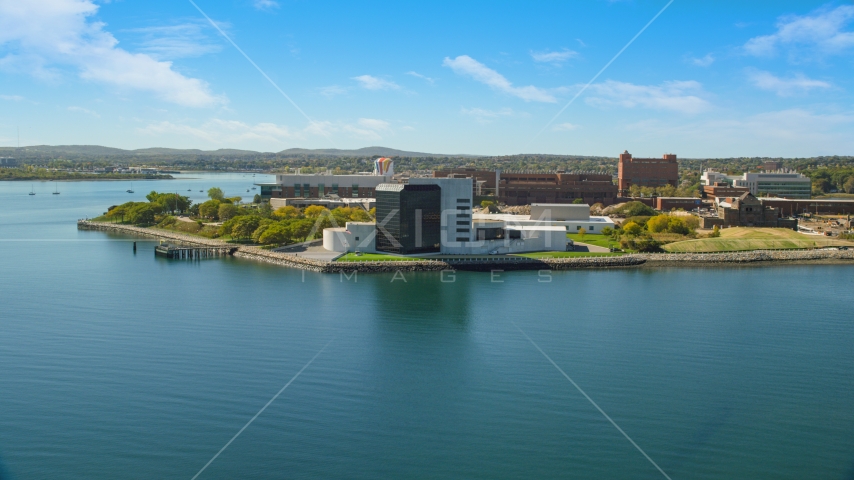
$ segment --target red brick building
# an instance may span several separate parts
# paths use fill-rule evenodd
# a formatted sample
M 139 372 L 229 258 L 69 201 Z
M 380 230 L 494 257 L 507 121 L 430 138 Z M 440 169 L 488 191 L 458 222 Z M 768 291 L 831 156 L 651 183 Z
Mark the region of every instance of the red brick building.
M 527 205 L 533 203 L 572 203 L 578 199 L 587 204 L 601 203 L 607 206 L 616 203 L 617 195 L 617 186 L 613 184 L 612 175 L 593 173 L 569 173 L 563 172 L 545 173 L 504 172 L 461 168 L 455 169 L 433 171 L 433 177 L 465 176 L 473 178 L 480 186 L 482 194 L 494 194 L 500 203 L 508 205 Z
M 704 196 L 713 200 L 716 198 L 726 198 L 731 197 L 735 198 L 739 197 L 745 193 L 749 192 L 749 187 L 737 187 L 724 183 L 718 182 L 713 185 L 704 185 L 703 190 Z
M 619 156 L 618 171 L 618 187 L 621 194 L 626 194 L 632 185 L 637 185 L 643 187 L 660 187 L 668 185 L 678 186 L 678 169 L 677 156 L 673 154 L 666 154 L 659 158 L 634 158 L 627 150 Z

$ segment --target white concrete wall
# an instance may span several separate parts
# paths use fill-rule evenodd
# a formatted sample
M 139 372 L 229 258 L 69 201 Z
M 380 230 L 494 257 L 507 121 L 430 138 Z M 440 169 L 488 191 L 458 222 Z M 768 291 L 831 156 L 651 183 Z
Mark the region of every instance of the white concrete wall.
M 323 230 L 323 247 L 327 250 L 337 252 L 352 252 L 357 251 L 368 253 L 376 253 L 376 247 L 375 239 L 376 233 L 376 225 L 373 223 L 361 222 L 348 222 L 345 228 L 328 228 Z
M 583 228 L 589 233 L 600 234 L 603 228 L 608 227 L 615 229 L 615 223 L 609 217 L 595 216 L 590 216 L 587 221 L 539 221 L 526 215 L 490 214 L 474 214 L 474 222 L 486 220 L 501 221 L 505 222 L 509 226 L 560 226 L 565 228 L 567 233 L 573 233 L 577 232 L 579 227 Z
M 466 243 L 460 243 L 445 248 L 442 253 L 453 255 L 485 255 L 492 251 L 497 251 L 498 254 L 508 254 L 544 251 L 566 251 L 566 230 L 560 227 L 521 227 L 521 239 L 511 239 L 507 238 L 495 240 L 477 240 Z
M 572 220 L 575 221 L 587 221 L 590 217 L 590 206 L 585 204 L 537 204 L 535 203 L 531 205 L 531 218 L 539 220 L 562 221 Z

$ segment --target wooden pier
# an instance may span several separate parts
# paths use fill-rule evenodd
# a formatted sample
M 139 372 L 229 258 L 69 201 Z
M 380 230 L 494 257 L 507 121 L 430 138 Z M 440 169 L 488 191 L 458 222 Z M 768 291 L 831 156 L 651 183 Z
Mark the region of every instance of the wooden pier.
M 155 255 L 171 259 L 193 260 L 219 257 L 233 254 L 238 249 L 235 247 L 190 246 L 164 243 L 155 247 Z

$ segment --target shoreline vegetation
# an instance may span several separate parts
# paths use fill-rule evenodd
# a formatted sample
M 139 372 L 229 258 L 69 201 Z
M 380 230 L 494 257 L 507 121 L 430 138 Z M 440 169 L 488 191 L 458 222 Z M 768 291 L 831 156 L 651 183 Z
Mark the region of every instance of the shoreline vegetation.
M 233 256 L 277 265 L 324 273 L 379 273 L 456 270 L 492 271 L 529 270 L 559 270 L 603 268 L 656 267 L 738 267 L 754 265 L 783 264 L 837 264 L 854 265 L 854 250 L 824 249 L 761 251 L 719 253 L 649 253 L 612 256 L 607 255 L 552 258 L 534 258 L 519 256 L 490 256 L 485 259 L 431 260 L 417 259 L 384 261 L 377 258 L 370 261 L 344 262 L 314 260 L 280 252 L 275 252 L 253 245 L 238 245 Z M 150 237 L 192 245 L 207 246 L 226 246 L 235 247 L 234 243 L 164 230 L 88 220 L 78 220 L 78 230 L 94 230 Z
M 55 171 L 43 169 L 9 168 L 2 168 L 0 171 L 0 181 L 100 181 L 143 180 L 163 180 L 174 179 L 173 175 L 165 174 L 116 173 L 99 173 Z

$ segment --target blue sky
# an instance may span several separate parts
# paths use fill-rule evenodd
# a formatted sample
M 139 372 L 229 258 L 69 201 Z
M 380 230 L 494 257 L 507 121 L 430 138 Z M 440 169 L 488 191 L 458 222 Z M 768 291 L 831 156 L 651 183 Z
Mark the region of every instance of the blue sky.
M 15 146 L 18 126 L 22 144 L 96 144 L 117 147 L 230 148 L 275 151 L 291 148 L 356 148 L 375 145 L 438 153 L 505 154 L 528 153 L 616 155 L 626 149 L 643 157 L 672 152 L 684 157 L 853 155 L 854 151 L 854 6 L 851 2 L 676 0 L 585 90 L 552 122 L 556 114 L 667 4 L 668 0 L 540 2 L 339 2 L 276 0 L 196 0 L 197 5 L 293 100 L 294 106 L 187 1 L 0 0 L 0 146 Z

